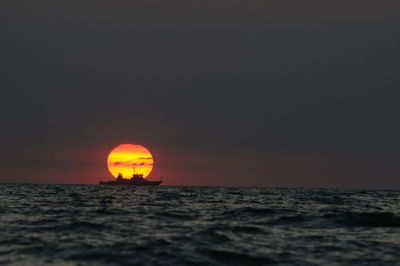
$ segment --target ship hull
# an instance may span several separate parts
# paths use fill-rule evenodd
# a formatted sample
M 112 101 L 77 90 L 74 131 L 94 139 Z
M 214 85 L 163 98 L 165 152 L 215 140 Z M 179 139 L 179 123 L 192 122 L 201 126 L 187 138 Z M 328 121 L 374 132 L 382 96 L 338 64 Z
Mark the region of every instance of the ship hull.
M 118 185 L 135 186 L 157 186 L 161 184 L 163 182 L 161 181 L 155 181 L 137 182 L 127 182 L 109 181 L 102 181 L 98 183 L 101 185 Z

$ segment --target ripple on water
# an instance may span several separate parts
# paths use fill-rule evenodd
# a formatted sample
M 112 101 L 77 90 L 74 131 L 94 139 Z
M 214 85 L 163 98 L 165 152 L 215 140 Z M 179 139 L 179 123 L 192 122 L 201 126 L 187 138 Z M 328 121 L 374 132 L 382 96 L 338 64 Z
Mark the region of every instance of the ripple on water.
M 0 225 L 1 229 L 0 248 L 0 264 L 70 264 L 123 265 L 127 264 L 150 265 L 211 265 L 215 264 L 256 265 L 280 263 L 301 265 L 318 264 L 344 264 L 394 265 L 399 261 L 400 247 L 400 217 L 398 211 L 399 191 L 340 190 L 320 189 L 231 188 L 217 187 L 161 187 L 153 188 L 111 187 L 91 185 L 0 185 Z

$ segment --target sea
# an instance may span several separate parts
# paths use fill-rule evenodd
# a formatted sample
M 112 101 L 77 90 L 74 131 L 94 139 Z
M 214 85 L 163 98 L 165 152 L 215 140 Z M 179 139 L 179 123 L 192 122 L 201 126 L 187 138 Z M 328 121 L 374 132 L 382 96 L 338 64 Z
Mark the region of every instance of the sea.
M 143 187 L 86 185 L 56 185 L 0 184 L 0 264 L 9 265 L 400 265 L 400 191 L 389 190 L 319 189 L 301 189 L 246 187 L 177 187 L 171 186 Z

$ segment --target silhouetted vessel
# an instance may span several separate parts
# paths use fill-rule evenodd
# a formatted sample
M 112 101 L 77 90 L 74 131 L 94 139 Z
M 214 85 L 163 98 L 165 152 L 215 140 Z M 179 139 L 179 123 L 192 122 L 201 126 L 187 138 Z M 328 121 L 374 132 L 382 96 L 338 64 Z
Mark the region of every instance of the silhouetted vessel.
M 143 186 L 157 186 L 161 184 L 162 182 L 162 176 L 160 181 L 150 181 L 143 178 L 143 174 L 138 174 L 134 173 L 130 179 L 127 179 L 123 178 L 122 174 L 119 174 L 116 180 L 114 181 L 100 181 L 99 184 L 102 185 L 124 185 Z

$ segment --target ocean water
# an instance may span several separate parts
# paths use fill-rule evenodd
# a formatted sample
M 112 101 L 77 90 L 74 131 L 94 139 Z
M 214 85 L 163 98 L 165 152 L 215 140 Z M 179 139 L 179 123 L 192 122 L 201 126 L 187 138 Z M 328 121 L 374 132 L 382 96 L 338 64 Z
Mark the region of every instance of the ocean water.
M 400 191 L 393 191 L 313 189 L 246 188 L 214 187 L 143 187 L 80 185 L 10 185 L 2 184 L 0 188 L 0 264 L 31 265 L 275 265 L 400 265 Z

